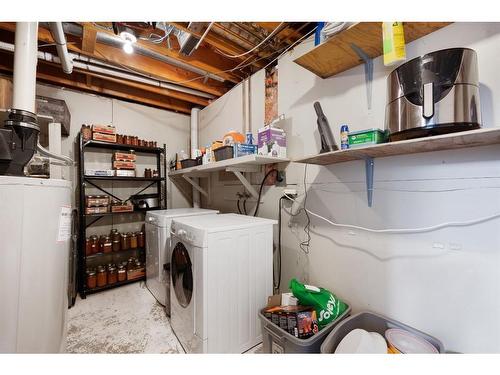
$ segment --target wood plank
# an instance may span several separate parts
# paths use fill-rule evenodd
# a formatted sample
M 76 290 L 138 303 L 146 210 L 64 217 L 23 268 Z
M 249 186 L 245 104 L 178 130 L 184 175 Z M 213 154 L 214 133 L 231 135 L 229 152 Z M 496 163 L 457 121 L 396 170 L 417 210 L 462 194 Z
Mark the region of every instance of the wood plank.
M 201 46 L 190 56 L 186 56 L 182 55 L 177 51 L 173 49 L 169 49 L 164 45 L 167 43 L 158 44 L 138 39 L 137 44 L 152 51 L 195 67 L 217 75 L 225 79 L 234 83 L 239 83 L 242 79 L 237 75 L 229 72 L 227 73 L 222 71 L 231 70 L 237 64 L 223 57 L 209 48 Z M 114 35 L 114 33 L 97 27 L 91 23 L 81 23 L 81 25 L 88 29 L 107 34 Z
M 382 22 L 362 22 L 356 24 L 332 37 L 322 44 L 295 60 L 295 62 L 310 71 L 323 78 L 327 78 L 361 64 L 360 58 L 351 47 L 352 43 L 359 47 L 372 58 L 379 57 L 382 53 Z M 450 22 L 405 22 L 404 25 L 406 43 L 413 41 L 452 23 Z
M 156 94 L 136 88 L 125 86 L 120 83 L 106 81 L 96 77 L 93 77 L 91 87 L 87 83 L 86 74 L 75 71 L 70 75 L 63 76 L 58 66 L 46 63 L 39 63 L 37 70 L 37 79 L 49 83 L 77 89 L 81 91 L 104 95 L 127 100 L 160 108 L 188 114 L 190 114 L 192 105 L 188 103 L 161 95 Z M 0 69 L 7 72 L 12 72 L 13 56 L 4 52 L 0 52 Z
M 89 54 L 93 54 L 96 46 L 97 30 L 94 28 L 90 27 L 87 25 L 83 25 L 82 46 L 82 50 L 87 53 Z
M 68 35 L 68 49 L 72 51 L 120 66 L 124 66 L 130 69 L 174 83 L 179 82 L 180 85 L 202 91 L 217 96 L 221 96 L 229 89 L 224 84 L 210 79 L 205 84 L 203 79 L 198 79 L 199 75 L 151 58 L 135 54 L 131 55 L 126 54 L 121 48 L 117 48 L 102 44 L 97 44 L 93 55 L 83 51 L 79 46 L 80 42 L 77 38 Z M 39 28 L 38 33 L 38 39 L 46 43 L 52 43 L 54 42 L 49 30 L 43 28 Z M 0 22 L 0 29 L 15 32 L 15 23 Z
M 310 156 L 293 160 L 294 162 L 301 163 L 323 165 L 327 165 L 356 160 L 363 160 L 369 157 L 375 158 L 437 151 L 458 149 L 490 145 L 496 144 L 500 144 L 500 127 L 480 129 L 441 135 L 408 140 L 393 142 L 360 148 L 335 151 Z

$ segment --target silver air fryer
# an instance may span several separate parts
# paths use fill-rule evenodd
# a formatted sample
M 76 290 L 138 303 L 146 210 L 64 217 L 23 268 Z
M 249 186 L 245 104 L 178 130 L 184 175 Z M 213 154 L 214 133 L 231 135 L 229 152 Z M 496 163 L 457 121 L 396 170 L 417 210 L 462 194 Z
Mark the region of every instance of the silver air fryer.
M 481 120 L 477 60 L 477 56 L 475 50 L 464 48 L 452 48 L 434 52 L 412 59 L 394 70 L 388 77 L 388 102 L 386 109 L 385 126 L 390 132 L 390 140 L 393 141 L 481 128 Z

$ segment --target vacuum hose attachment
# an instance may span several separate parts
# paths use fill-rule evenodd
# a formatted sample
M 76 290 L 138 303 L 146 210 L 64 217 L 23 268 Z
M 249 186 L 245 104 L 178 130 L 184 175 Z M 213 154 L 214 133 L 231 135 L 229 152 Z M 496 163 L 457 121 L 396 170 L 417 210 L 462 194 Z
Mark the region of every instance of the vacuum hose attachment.
M 74 165 L 74 161 L 70 158 L 66 156 L 52 153 L 48 150 L 43 147 L 39 142 L 37 145 L 37 151 L 43 156 L 48 157 L 52 159 L 53 159 L 59 162 L 55 162 L 52 160 L 50 162 L 51 164 L 60 165 L 62 161 L 62 165 L 68 166 L 72 166 Z
M 317 119 L 318 130 L 320 134 L 321 142 L 321 148 L 320 153 L 322 153 L 339 150 L 337 146 L 327 119 L 325 115 L 319 102 L 314 102 L 314 108 L 316 112 L 318 118 Z

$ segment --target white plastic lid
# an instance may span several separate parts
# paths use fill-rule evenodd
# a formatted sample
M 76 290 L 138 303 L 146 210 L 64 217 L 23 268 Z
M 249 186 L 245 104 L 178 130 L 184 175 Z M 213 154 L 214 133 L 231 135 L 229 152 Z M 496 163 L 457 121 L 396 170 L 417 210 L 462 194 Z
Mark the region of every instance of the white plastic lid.
M 335 351 L 336 354 L 387 354 L 387 344 L 383 336 L 375 332 L 369 332 L 363 329 L 354 329 L 345 336 L 338 345 Z
M 385 336 L 388 342 L 398 350 L 402 353 L 407 354 L 439 354 L 438 350 L 429 342 L 421 337 L 402 329 L 393 328 L 395 329 L 389 329 L 385 332 Z

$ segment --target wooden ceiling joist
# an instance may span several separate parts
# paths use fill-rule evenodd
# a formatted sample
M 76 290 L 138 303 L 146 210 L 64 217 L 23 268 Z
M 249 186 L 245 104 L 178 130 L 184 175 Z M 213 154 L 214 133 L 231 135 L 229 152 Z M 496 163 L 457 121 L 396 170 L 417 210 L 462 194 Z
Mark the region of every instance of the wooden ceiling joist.
M 95 50 L 97 35 L 97 30 L 96 30 L 85 25 L 83 26 L 82 45 L 82 51 L 89 54 L 93 54 Z
M 125 66 L 130 70 L 135 71 L 167 81 L 181 84 L 187 87 L 217 96 L 223 95 L 228 89 L 221 83 L 216 81 L 210 80 L 205 84 L 199 75 L 148 57 L 136 54 L 132 55 L 128 55 L 121 49 L 102 44 L 97 44 L 93 54 L 87 53 L 80 48 L 78 40 L 74 37 L 68 36 L 68 49 L 74 52 L 82 54 L 100 60 L 104 60 L 109 63 L 114 64 L 121 67 Z M 38 38 L 45 43 L 52 43 L 54 42 L 49 30 L 43 28 L 39 28 Z M 0 23 L 0 29 L 15 32 L 15 23 Z
M 89 80 L 88 74 L 75 71 L 70 75 L 60 75 L 60 67 L 46 63 L 39 63 L 37 69 L 37 80 L 56 85 L 72 88 L 91 93 L 99 94 L 138 103 L 145 104 L 164 109 L 189 114 L 193 105 L 189 103 L 160 94 L 146 89 L 140 85 L 126 85 L 122 82 L 113 81 L 92 75 Z M 0 70 L 11 73 L 13 70 L 13 55 L 4 52 L 0 52 Z

